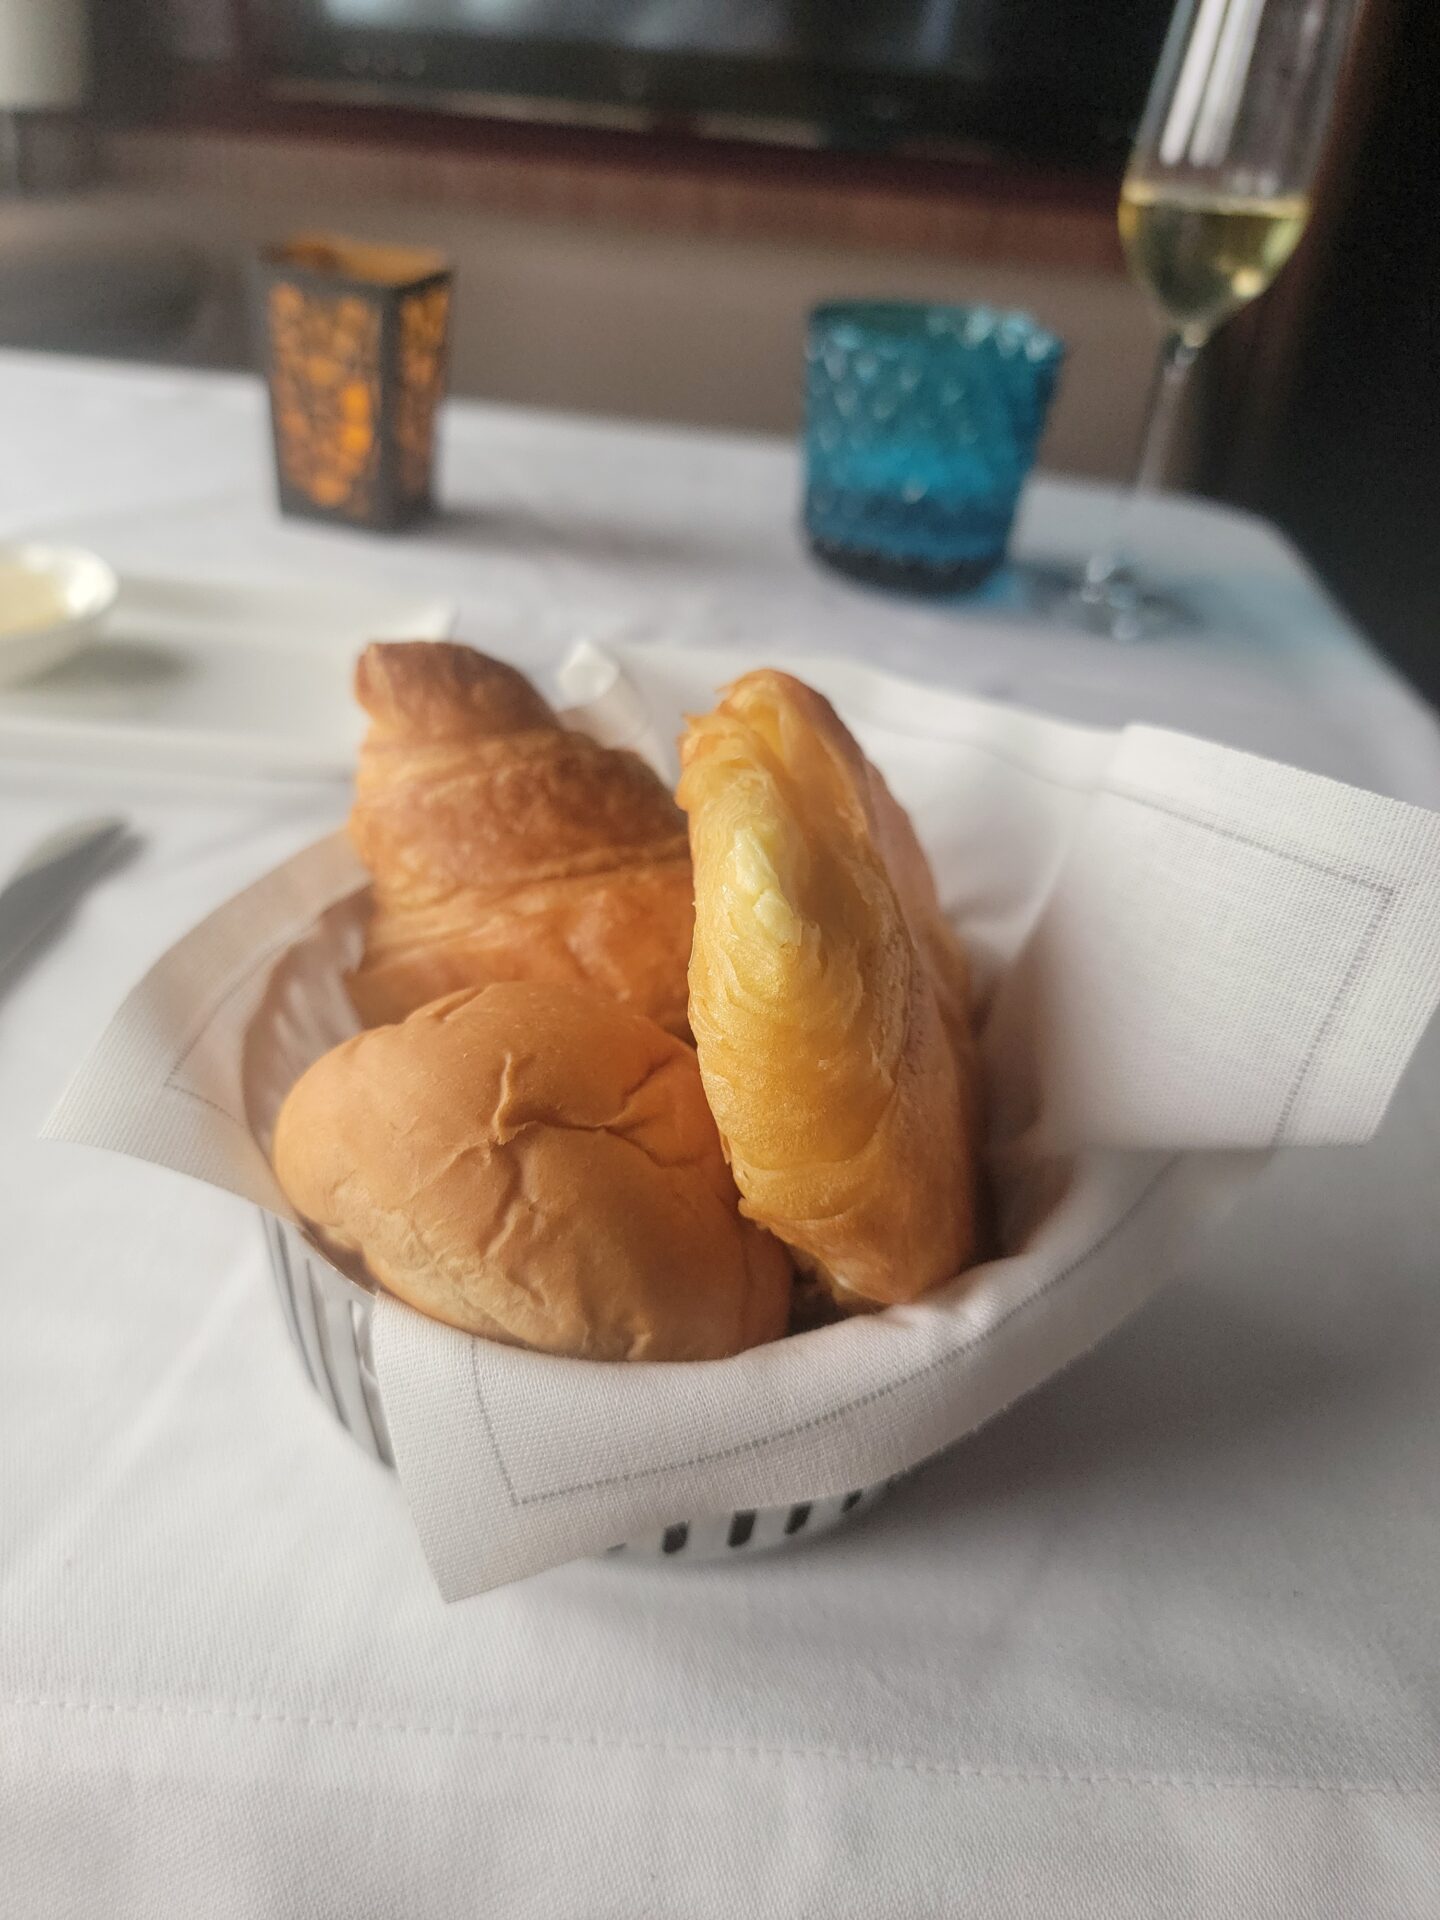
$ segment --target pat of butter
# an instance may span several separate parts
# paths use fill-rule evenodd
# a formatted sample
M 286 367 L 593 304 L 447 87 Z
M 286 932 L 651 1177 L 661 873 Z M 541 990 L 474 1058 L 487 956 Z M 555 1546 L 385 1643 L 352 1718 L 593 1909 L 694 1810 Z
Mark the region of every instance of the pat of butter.
M 51 574 L 0 561 L 0 635 L 18 634 L 51 627 L 69 618 L 69 607 L 63 591 Z

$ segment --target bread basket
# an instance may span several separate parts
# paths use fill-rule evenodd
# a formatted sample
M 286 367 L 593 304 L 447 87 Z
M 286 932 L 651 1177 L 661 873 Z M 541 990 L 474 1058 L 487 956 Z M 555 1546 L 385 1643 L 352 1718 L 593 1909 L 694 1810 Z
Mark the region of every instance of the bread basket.
M 785 663 L 828 695 L 911 814 L 976 968 L 980 1045 L 990 1092 L 988 1149 L 1002 1255 L 909 1304 L 762 1345 L 724 1361 L 642 1365 L 577 1361 L 473 1338 L 429 1320 L 339 1271 L 292 1219 L 268 1164 L 269 1123 L 299 1073 L 355 1027 L 342 981 L 359 953 L 364 874 L 340 833 L 302 851 L 214 913 L 157 961 L 112 1021 L 46 1128 L 51 1136 L 104 1146 L 188 1174 L 263 1208 L 274 1279 L 296 1348 L 318 1393 L 367 1453 L 394 1466 L 440 1594 L 457 1600 L 623 1544 L 626 1555 L 747 1560 L 764 1545 L 805 1541 L 863 1510 L 890 1484 L 1075 1361 L 1146 1301 L 1280 1148 L 1368 1140 L 1440 996 L 1440 817 L 1226 748 L 1147 728 L 1082 729 L 830 660 Z M 755 656 L 638 646 L 610 656 L 578 648 L 561 680 L 582 724 L 663 764 L 683 712 L 698 711 Z

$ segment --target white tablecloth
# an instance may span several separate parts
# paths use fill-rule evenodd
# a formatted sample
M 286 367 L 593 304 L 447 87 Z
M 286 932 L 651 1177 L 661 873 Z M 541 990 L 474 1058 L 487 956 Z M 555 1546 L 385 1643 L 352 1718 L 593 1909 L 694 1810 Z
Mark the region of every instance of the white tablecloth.
M 1110 1344 L 828 1543 L 718 1570 L 584 1564 L 449 1610 L 436 1599 L 393 1485 L 328 1424 L 286 1348 L 252 1215 L 175 1177 L 32 1138 L 69 1069 L 146 962 L 211 906 L 341 817 L 337 788 L 204 786 L 0 764 L 0 866 L 63 817 L 119 806 L 144 836 L 139 856 L 89 898 L 0 999 L 0 1303 L 0 1908 L 18 1915 L 706 1914 L 1428 1916 L 1440 1911 L 1440 1517 L 1439 1040 L 1430 1036 L 1373 1149 L 1286 1158 L 1180 1282 Z M 1153 511 L 1143 535 L 1156 566 L 1208 580 L 1211 633 L 1139 651 L 865 595 L 812 573 L 793 540 L 794 462 L 786 447 L 464 408 L 449 421 L 445 519 L 394 542 L 282 524 L 272 516 L 259 393 L 249 384 L 0 358 L 0 532 L 86 539 L 122 566 L 221 578 L 336 579 L 454 595 L 464 633 L 542 670 L 577 631 L 744 642 L 760 660 L 827 646 L 1083 719 L 1144 718 L 1208 733 L 1435 806 L 1440 758 L 1433 721 L 1347 629 L 1279 540 L 1252 521 L 1178 502 Z M 1091 489 L 1037 485 L 1021 544 L 1040 558 L 1081 550 L 1104 514 Z

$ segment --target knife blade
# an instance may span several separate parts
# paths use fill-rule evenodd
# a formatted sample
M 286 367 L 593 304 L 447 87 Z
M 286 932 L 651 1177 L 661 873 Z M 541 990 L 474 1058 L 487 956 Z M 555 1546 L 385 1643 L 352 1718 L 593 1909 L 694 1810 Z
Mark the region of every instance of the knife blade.
M 127 832 L 127 822 L 116 816 L 70 822 L 35 845 L 0 891 L 0 975 L 4 975 L 66 908 L 74 902 L 111 859 Z

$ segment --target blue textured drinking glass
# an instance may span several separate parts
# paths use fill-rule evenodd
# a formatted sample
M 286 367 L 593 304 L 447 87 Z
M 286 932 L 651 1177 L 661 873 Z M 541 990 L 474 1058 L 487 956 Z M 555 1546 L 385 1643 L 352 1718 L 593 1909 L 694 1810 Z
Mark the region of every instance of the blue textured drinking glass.
M 986 577 L 1004 556 L 1021 489 L 1034 460 L 1064 353 L 1063 342 L 1024 313 L 969 307 L 862 301 L 823 304 L 811 314 L 807 346 L 805 529 L 812 549 L 825 561 L 871 582 L 936 593 L 973 587 Z

